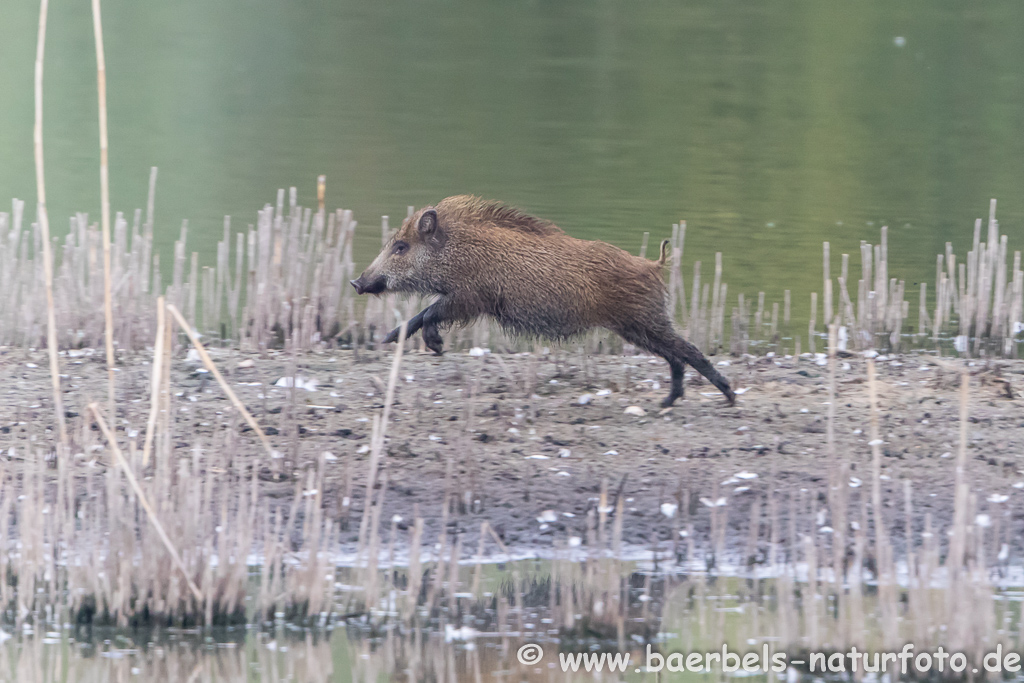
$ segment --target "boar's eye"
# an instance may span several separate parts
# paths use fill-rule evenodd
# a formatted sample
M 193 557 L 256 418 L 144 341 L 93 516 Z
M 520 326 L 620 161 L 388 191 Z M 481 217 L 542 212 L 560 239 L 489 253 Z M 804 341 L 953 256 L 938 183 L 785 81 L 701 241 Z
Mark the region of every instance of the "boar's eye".
M 392 250 L 392 254 L 396 255 L 400 255 L 408 251 L 409 247 L 408 243 L 401 241 L 397 241 L 393 246 Z

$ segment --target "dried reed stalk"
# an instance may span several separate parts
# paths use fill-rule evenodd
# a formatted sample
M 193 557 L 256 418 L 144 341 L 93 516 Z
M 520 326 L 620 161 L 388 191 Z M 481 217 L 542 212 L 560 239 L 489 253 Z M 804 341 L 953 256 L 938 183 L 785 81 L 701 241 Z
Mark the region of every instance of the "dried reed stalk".
M 363 515 L 361 519 L 358 535 L 357 550 L 357 559 L 361 556 L 367 537 L 373 501 L 373 493 L 379 469 L 384 456 L 384 442 L 387 424 L 394 399 L 395 389 L 407 334 L 407 321 L 401 321 L 400 332 L 385 394 L 385 400 L 382 415 L 375 416 L 372 430 L 370 457 L 368 461 L 368 470 Z M 383 489 L 379 500 L 383 500 L 384 491 Z
M 225 380 L 210 357 L 208 353 L 196 336 L 192 328 L 173 304 L 167 304 L 166 308 L 186 333 L 207 369 L 213 375 L 232 403 L 241 413 L 251 428 L 256 432 L 269 456 L 273 457 L 273 450 L 267 436 Z
M 47 314 L 47 346 L 54 403 L 61 445 L 65 450 L 69 444 L 60 385 L 60 375 L 57 348 L 55 305 L 53 291 L 53 260 L 46 202 L 42 128 L 42 92 L 43 64 L 48 8 L 48 0 L 41 0 L 34 82 L 35 106 L 35 117 L 33 134 L 37 189 L 37 209 L 42 245 Z
M 94 402 L 87 406 L 92 412 L 97 423 L 109 444 L 117 462 L 144 509 L 147 515 L 175 563 L 183 575 L 198 604 L 204 603 L 203 594 L 190 577 L 187 569 L 178 553 L 157 517 L 155 512 L 138 483 L 132 470 L 120 451 L 114 436 L 100 412 L 98 404 Z
M 876 559 L 879 555 L 879 547 L 884 541 L 885 528 L 881 518 L 881 448 L 882 440 L 880 436 L 876 373 L 874 358 L 868 358 L 867 363 L 867 368 L 870 411 L 869 432 L 871 439 L 869 444 L 872 451 L 872 502 L 875 518 Z
M 164 346 L 165 312 L 164 297 L 157 298 L 157 329 L 154 347 L 154 357 L 151 378 L 151 402 L 144 442 L 142 466 L 148 467 L 157 416 L 159 411 L 161 391 L 161 382 L 163 375 L 163 367 L 165 352 Z
M 966 368 L 961 368 L 961 375 L 959 425 L 959 438 L 955 469 L 955 488 L 959 492 L 961 484 L 965 483 L 967 462 L 968 423 L 970 395 L 969 382 L 970 376 Z
M 99 112 L 100 159 L 101 205 L 103 262 L 103 273 L 106 359 L 108 370 L 108 412 L 115 420 L 115 384 L 113 334 L 113 321 L 110 242 L 110 212 L 106 89 L 106 76 L 100 4 L 100 0 L 92 0 L 92 10 L 96 51 Z
M 826 241 L 823 244 L 823 318 L 826 324 L 830 324 L 833 318 L 833 302 L 832 283 L 830 269 L 830 243 Z

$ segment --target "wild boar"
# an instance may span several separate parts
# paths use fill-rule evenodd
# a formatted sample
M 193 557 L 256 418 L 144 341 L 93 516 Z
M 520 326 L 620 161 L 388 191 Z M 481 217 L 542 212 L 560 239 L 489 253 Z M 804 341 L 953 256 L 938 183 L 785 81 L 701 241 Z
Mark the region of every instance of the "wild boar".
M 609 329 L 630 343 L 665 358 L 671 367 L 671 391 L 661 404 L 667 408 L 683 395 L 684 368 L 687 363 L 713 383 L 732 405 L 736 398 L 729 384 L 701 352 L 675 332 L 667 308 L 667 291 L 661 271 L 667 257 L 667 242 L 663 242 L 658 261 L 643 260 L 605 242 L 574 239 L 553 224 L 496 202 L 465 195 L 449 197 L 410 216 L 359 278 L 350 282 L 358 293 L 411 292 L 437 296 L 437 300 L 407 322 L 409 337 L 421 329 L 426 346 L 439 355 L 444 351 L 439 329 L 469 322 L 482 315 L 489 315 L 511 334 L 564 341 L 597 326 Z M 398 328 L 384 338 L 385 343 L 398 341 Z

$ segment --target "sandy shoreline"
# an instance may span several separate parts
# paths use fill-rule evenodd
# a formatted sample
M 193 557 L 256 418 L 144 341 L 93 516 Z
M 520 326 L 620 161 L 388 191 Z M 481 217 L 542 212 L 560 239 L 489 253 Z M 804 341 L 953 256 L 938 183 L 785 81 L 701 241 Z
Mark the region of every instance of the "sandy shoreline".
M 783 551 L 804 534 L 828 533 L 827 370 L 814 358 L 715 358 L 735 388 L 745 389 L 732 409 L 704 379 L 688 375 L 686 398 L 664 414 L 657 405 L 667 390 L 668 366 L 660 359 L 638 356 L 587 356 L 565 350 L 546 355 L 405 354 L 387 438 L 385 520 L 400 515 L 399 530 L 418 512 L 426 520 L 426 540 L 436 539 L 444 521 L 450 531 L 462 531 L 466 555 L 474 548 L 481 521 L 488 521 L 509 548 L 524 552 L 587 539 L 587 512 L 596 508 L 604 484 L 611 504 L 623 497 L 622 541 L 625 545 L 689 552 L 704 556 L 713 546 L 710 504 L 717 503 L 731 562 L 765 555 L 772 507 Z M 328 451 L 325 513 L 350 521 L 347 541 L 354 543 L 363 506 L 367 453 L 372 420 L 381 410 L 392 353 L 333 351 L 291 357 L 281 351 L 260 355 L 214 350 L 215 360 L 280 452 L 279 462 L 269 463 L 250 430 L 240 433 L 237 468 L 261 467 L 261 495 L 289 498 L 304 468 Z M 915 534 L 923 529 L 925 514 L 940 531 L 951 523 L 955 455 L 959 440 L 959 380 L 952 360 L 909 355 L 877 358 L 885 513 L 897 547 L 904 543 L 904 480 L 911 481 Z M 1012 557 L 1019 558 L 1024 537 L 1009 531 L 1020 527 L 1024 434 L 1018 389 L 1024 385 L 1024 362 L 1000 361 L 972 363 L 967 476 L 977 500 L 976 514 L 988 515 L 992 548 L 1008 543 Z M 7 349 L 0 351 L 0 453 L 14 463 L 32 446 L 40 454 L 52 441 L 48 376 L 42 352 Z M 187 457 L 192 446 L 218 447 L 218 433 L 236 420 L 218 386 L 181 352 L 173 364 L 176 457 Z M 852 357 L 839 360 L 835 432 L 838 454 L 851 463 L 851 512 L 858 519 L 861 494 L 869 496 L 869 414 L 865 359 Z M 105 396 L 103 355 L 84 350 L 62 358 L 71 428 L 79 430 L 85 403 Z M 130 435 L 144 430 L 148 401 L 148 359 L 125 359 L 119 371 L 120 428 Z M 274 386 L 295 365 L 302 389 Z M 457 499 L 446 521 L 441 512 L 446 489 Z M 77 458 L 79 465 L 109 456 L 96 449 Z M 642 417 L 624 412 L 631 405 L 646 412 Z

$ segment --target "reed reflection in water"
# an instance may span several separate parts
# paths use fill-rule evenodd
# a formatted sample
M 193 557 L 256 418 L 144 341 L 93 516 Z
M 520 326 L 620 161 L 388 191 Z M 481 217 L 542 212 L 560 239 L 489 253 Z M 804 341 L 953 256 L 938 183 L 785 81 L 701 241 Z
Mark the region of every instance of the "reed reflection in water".
M 963 651 L 973 663 L 1001 643 L 1004 651 L 1020 651 L 1020 591 L 996 587 L 988 578 L 975 574 L 963 596 L 977 607 L 969 610 L 946 589 L 916 585 L 890 590 L 869 584 L 837 593 L 830 580 L 807 581 L 806 567 L 787 567 L 779 577 L 762 579 L 626 572 L 620 585 L 628 607 L 612 620 L 597 618 L 593 604 L 575 604 L 584 617 L 571 631 L 558 626 L 564 617 L 562 596 L 581 591 L 580 578 L 534 575 L 523 594 L 522 609 L 503 605 L 507 585 L 478 599 L 461 596 L 451 609 L 403 623 L 363 615 L 321 630 L 304 629 L 281 622 L 268 629 L 168 630 L 131 633 L 103 629 L 21 634 L 0 644 L 0 683 L 97 683 L 111 681 L 165 681 L 189 683 L 383 681 L 594 681 L 595 672 L 563 672 L 559 653 L 629 652 L 628 679 L 651 680 L 656 674 L 643 671 L 647 647 L 665 654 L 716 651 L 726 644 L 732 652 L 760 652 L 765 645 L 794 659 L 811 651 L 844 652 L 852 643 L 871 652 L 898 650 L 902 643 L 913 642 L 919 652 L 942 645 L 949 651 Z M 524 666 L 517 659 L 518 647 L 526 642 L 540 644 L 546 651 L 538 665 Z M 528 572 L 534 561 L 508 566 L 502 573 Z M 662 672 L 659 681 L 694 675 Z M 787 672 L 789 680 L 808 677 L 805 671 Z M 1000 579 L 1006 585 L 1020 582 L 1011 575 Z M 964 617 L 955 620 L 947 605 Z M 772 674 L 754 676 L 768 681 Z

